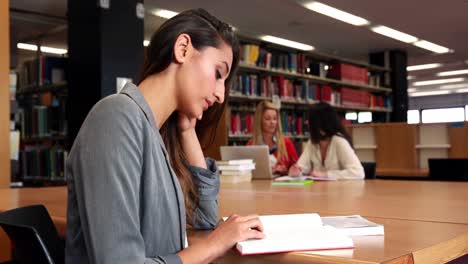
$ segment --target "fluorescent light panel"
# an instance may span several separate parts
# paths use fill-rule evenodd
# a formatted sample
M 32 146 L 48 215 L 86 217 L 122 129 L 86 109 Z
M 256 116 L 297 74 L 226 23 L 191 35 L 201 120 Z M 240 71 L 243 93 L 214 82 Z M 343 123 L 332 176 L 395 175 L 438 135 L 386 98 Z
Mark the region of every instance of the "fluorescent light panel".
M 310 51 L 314 49 L 314 47 L 309 45 L 293 41 L 285 39 L 267 35 L 261 37 L 262 40 L 265 41 L 277 44 L 294 48 L 306 51 Z
M 313 11 L 347 23 L 357 26 L 363 26 L 368 25 L 371 23 L 369 21 L 361 17 L 357 16 L 324 4 L 319 2 L 313 1 L 308 3 L 304 4 L 305 7 Z
M 150 42 L 149 40 L 144 40 L 143 44 L 145 47 L 149 46 Z
M 430 64 L 423 64 L 419 65 L 407 66 L 407 71 L 413 71 L 429 69 L 440 67 L 443 65 L 439 63 L 432 63 Z
M 164 9 L 161 9 L 157 8 L 152 11 L 152 14 L 166 19 L 169 19 L 177 15 L 178 13 L 176 12 Z
M 38 46 L 36 45 L 29 44 L 23 43 L 17 43 L 17 48 L 20 49 L 27 50 L 36 51 L 38 50 Z
M 407 89 L 407 92 L 412 93 L 410 92 L 415 92 L 416 90 L 416 88 L 411 88 Z
M 411 97 L 428 96 L 439 95 L 448 94 L 451 92 L 449 91 L 431 91 L 427 92 L 422 92 L 410 93 L 409 96 Z
M 453 89 L 468 88 L 468 83 L 464 83 L 460 84 L 452 84 L 444 85 L 440 86 L 440 89 Z
M 42 52 L 46 53 L 59 54 L 66 54 L 67 52 L 67 50 L 65 49 L 54 48 L 45 46 L 40 46 L 41 53 Z
M 417 38 L 413 36 L 394 29 L 384 26 L 379 25 L 381 26 L 376 26 L 371 28 L 372 31 L 379 34 L 407 43 L 411 43 L 416 41 L 418 40 Z
M 447 48 L 428 41 L 422 40 L 415 42 L 414 45 L 421 48 L 441 54 L 450 52 L 451 50 Z
M 460 82 L 465 81 L 465 78 L 450 78 L 452 79 L 447 79 L 433 80 L 414 82 L 413 85 L 416 86 L 434 85 L 439 84 L 449 83 Z
M 448 76 L 459 75 L 463 75 L 468 74 L 468 69 L 463 69 L 465 70 L 461 70 L 449 71 L 441 72 L 437 73 L 437 76 Z
M 467 93 L 468 92 L 468 88 L 464 88 L 466 89 L 461 89 L 455 91 L 458 93 Z
M 60 55 L 65 54 L 67 53 L 67 49 L 62 49 L 44 46 L 40 46 L 38 49 L 38 46 L 36 45 L 24 43 L 17 43 L 17 48 L 20 49 L 34 51 L 38 51 L 36 50 L 40 49 L 41 52 L 47 53 L 58 54 Z

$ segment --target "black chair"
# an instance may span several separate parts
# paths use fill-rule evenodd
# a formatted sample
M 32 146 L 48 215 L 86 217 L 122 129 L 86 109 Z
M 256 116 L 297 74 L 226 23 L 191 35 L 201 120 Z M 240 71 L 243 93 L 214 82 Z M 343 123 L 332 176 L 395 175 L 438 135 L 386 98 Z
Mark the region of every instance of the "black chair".
M 0 213 L 0 225 L 5 231 L 12 243 L 12 255 L 13 263 L 18 263 L 22 264 L 31 263 L 50 263 L 59 264 L 64 263 L 64 257 L 65 249 L 63 240 L 61 240 L 54 224 L 46 208 L 42 205 L 34 205 L 15 209 Z
M 442 181 L 468 181 L 468 159 L 461 158 L 457 158 L 441 159 L 432 158 L 428 159 L 429 171 L 429 177 L 431 180 Z
M 376 163 L 374 162 L 361 162 L 362 165 L 364 169 L 365 175 L 365 179 L 375 179 L 376 177 Z

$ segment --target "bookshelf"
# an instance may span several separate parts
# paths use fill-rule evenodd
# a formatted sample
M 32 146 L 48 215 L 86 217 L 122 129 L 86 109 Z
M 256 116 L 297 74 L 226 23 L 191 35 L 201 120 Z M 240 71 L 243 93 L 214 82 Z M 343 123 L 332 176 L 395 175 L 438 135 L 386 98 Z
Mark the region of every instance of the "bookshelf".
M 38 55 L 33 59 L 26 61 L 18 67 L 15 94 L 12 98 L 16 103 L 17 107 L 13 127 L 20 133 L 19 140 L 18 159 L 16 170 L 12 175 L 12 182 L 17 186 L 39 186 L 62 185 L 66 183 L 64 175 L 65 171 L 65 164 L 68 148 L 68 128 L 66 111 L 67 107 L 68 87 L 65 80 L 66 58 L 62 57 L 55 57 Z
M 391 69 L 358 61 L 332 56 L 317 52 L 301 51 L 254 39 L 241 36 L 241 59 L 237 75 L 231 89 L 226 123 L 228 127 L 228 136 L 226 143 L 232 145 L 245 144 L 251 137 L 255 107 L 258 102 L 264 100 L 271 101 L 280 107 L 280 120 L 284 134 L 294 140 L 299 151 L 302 142 L 308 139 L 307 118 L 306 114 L 308 106 L 324 101 L 330 103 L 338 113 L 344 117 L 346 112 L 370 112 L 379 117 L 374 119 L 381 121 L 388 121 L 392 112 L 391 101 L 391 91 L 389 76 Z M 364 145 L 363 151 L 369 152 L 371 145 Z

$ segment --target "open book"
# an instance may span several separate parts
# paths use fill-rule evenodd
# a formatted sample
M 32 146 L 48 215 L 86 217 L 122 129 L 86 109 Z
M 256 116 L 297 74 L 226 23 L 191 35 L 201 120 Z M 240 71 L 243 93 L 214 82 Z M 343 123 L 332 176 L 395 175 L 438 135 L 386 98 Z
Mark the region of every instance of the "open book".
M 319 177 L 303 175 L 297 176 L 291 176 L 285 175 L 287 176 L 281 176 L 274 179 L 274 181 L 303 181 L 307 180 L 322 181 L 336 181 L 336 178 L 328 177 Z
M 330 226 L 324 226 L 319 214 L 297 214 L 277 215 L 259 216 L 264 228 L 265 239 L 253 239 L 237 243 L 236 248 L 241 255 L 263 254 L 296 251 L 325 250 L 326 249 L 340 249 L 353 248 L 354 246 L 352 239 L 342 234 L 337 230 Z
M 368 220 L 364 218 L 359 215 L 351 215 L 349 216 L 340 216 L 326 217 L 322 217 L 322 221 L 324 225 L 333 226 L 343 234 L 350 236 L 357 236 L 380 235 L 384 235 L 384 226 L 375 223 Z

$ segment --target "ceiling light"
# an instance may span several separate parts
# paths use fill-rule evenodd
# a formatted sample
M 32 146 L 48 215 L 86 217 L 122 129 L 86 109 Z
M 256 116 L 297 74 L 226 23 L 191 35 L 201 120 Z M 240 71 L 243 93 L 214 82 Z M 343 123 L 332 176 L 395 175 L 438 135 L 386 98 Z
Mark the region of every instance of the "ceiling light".
M 35 51 L 39 50 L 37 45 L 28 44 L 24 43 L 17 43 L 17 48 L 20 49 Z
M 293 41 L 276 37 L 267 35 L 261 37 L 262 40 L 265 41 L 277 44 L 294 48 L 306 51 L 310 51 L 314 49 L 314 47 L 309 45 Z
M 417 38 L 411 35 L 401 32 L 385 26 L 375 26 L 370 29 L 376 33 L 392 38 L 406 43 L 410 43 L 414 42 L 418 40 Z
M 416 88 L 409 88 L 406 90 L 410 93 L 411 92 L 415 92 L 416 90 Z
M 150 42 L 149 40 L 144 40 L 143 44 L 145 47 L 149 46 Z
M 178 13 L 176 12 L 164 9 L 161 9 L 157 8 L 152 10 L 152 14 L 156 16 L 163 17 L 161 18 L 169 19 L 177 15 Z
M 421 40 L 414 43 L 415 46 L 441 54 L 442 53 L 446 53 L 451 52 L 451 50 L 445 47 L 423 40 Z
M 356 26 L 362 26 L 367 25 L 371 22 L 363 18 L 359 17 L 338 9 L 332 7 L 321 3 L 319 2 L 314 1 L 304 4 L 304 7 L 316 12 L 333 18 Z
M 428 92 L 418 92 L 409 94 L 410 98 L 411 97 L 426 96 L 437 95 L 449 94 L 451 92 L 449 91 L 430 91 Z
M 468 92 L 468 88 L 464 89 L 460 89 L 455 92 L 459 93 L 467 93 Z
M 450 83 L 466 81 L 465 80 L 464 78 L 452 78 L 450 79 L 445 79 L 433 80 L 414 82 L 413 85 L 416 86 L 434 85 L 437 84 Z
M 468 83 L 463 83 L 461 84 L 454 84 L 444 85 L 440 86 L 440 89 L 455 89 L 464 88 L 468 88 Z
M 444 76 L 461 75 L 468 74 L 468 69 L 464 69 L 466 70 L 459 70 L 451 71 L 441 72 L 437 73 L 437 76 Z
M 54 48 L 45 46 L 40 46 L 41 53 L 42 52 L 56 54 L 66 54 L 67 52 L 67 50 L 65 49 Z
M 407 71 L 413 71 L 429 69 L 440 67 L 443 65 L 439 63 L 432 63 L 430 64 L 425 64 L 419 65 L 407 66 Z

